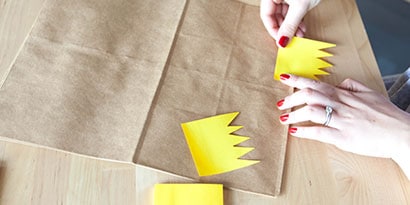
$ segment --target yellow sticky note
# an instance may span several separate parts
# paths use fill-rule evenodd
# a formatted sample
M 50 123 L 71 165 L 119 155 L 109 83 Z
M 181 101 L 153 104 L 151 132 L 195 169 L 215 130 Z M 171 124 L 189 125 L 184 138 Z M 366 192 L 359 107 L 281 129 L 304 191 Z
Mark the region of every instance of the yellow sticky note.
M 220 184 L 156 184 L 154 192 L 154 205 L 223 205 L 223 186 Z
M 329 73 L 321 69 L 333 66 L 331 64 L 319 58 L 332 56 L 332 54 L 326 52 L 321 50 L 322 49 L 329 48 L 337 45 L 329 43 L 303 38 L 297 37 L 293 37 L 289 44 L 284 48 L 279 48 L 277 57 L 275 70 L 274 79 L 279 80 L 280 78 L 280 74 L 286 73 L 300 76 L 313 79 L 317 79 L 316 75 L 328 75 Z
M 208 176 L 227 172 L 231 171 L 258 163 L 260 161 L 239 159 L 240 157 L 253 150 L 255 148 L 247 147 L 242 147 L 234 146 L 249 139 L 249 137 L 234 135 L 232 133 L 242 128 L 242 126 L 228 126 L 232 121 L 240 112 L 234 112 L 215 116 L 181 124 L 185 137 L 198 172 L 199 176 Z

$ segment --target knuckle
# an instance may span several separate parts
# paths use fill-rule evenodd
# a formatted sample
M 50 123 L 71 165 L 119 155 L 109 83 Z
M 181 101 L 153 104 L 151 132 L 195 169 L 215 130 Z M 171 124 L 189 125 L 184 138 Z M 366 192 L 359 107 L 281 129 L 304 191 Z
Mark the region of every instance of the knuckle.
M 344 84 L 348 83 L 349 84 L 353 82 L 354 81 L 350 78 L 345 78 L 347 79 L 344 79 L 342 83 L 346 83 Z
M 347 78 L 342 82 L 347 83 L 352 82 L 352 79 L 351 78 Z
M 312 97 L 314 95 L 315 91 L 313 89 L 309 88 L 304 88 L 302 91 L 303 94 L 307 97 Z
M 307 105 L 305 111 L 306 109 L 306 114 L 310 116 L 311 116 L 319 110 L 315 107 L 310 105 Z
M 351 92 L 354 91 L 355 91 L 355 89 L 352 83 L 353 83 L 353 80 L 350 78 L 346 78 L 345 81 L 344 79 L 340 85 L 342 85 L 343 89 L 343 90 L 347 90 Z
M 323 84 L 322 83 L 321 81 L 315 80 L 311 80 L 312 84 L 319 85 Z
M 310 134 L 313 136 L 321 136 L 322 132 L 322 130 L 318 127 L 311 127 L 310 130 Z

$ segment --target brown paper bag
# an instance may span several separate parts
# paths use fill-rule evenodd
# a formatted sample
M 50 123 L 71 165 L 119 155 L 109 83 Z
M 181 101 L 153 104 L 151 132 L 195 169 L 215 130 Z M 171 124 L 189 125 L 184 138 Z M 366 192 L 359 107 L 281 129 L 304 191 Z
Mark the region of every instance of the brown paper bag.
M 69 151 L 104 158 L 134 162 L 195 179 L 199 181 L 221 183 L 230 188 L 275 196 L 279 193 L 283 168 L 287 134 L 286 128 L 278 122 L 279 111 L 275 107 L 276 102 L 290 93 L 290 89 L 273 80 L 275 56 L 274 42 L 266 33 L 259 19 L 258 8 L 235 0 L 195 0 L 141 1 L 77 0 L 73 1 L 49 0 L 45 5 L 28 39 L 16 60 L 0 93 L 0 135 L 28 141 Z M 224 174 L 199 178 L 179 123 L 234 111 L 242 112 L 232 124 L 245 126 L 236 133 L 252 138 L 240 145 L 256 148 L 243 158 L 261 160 L 258 164 Z

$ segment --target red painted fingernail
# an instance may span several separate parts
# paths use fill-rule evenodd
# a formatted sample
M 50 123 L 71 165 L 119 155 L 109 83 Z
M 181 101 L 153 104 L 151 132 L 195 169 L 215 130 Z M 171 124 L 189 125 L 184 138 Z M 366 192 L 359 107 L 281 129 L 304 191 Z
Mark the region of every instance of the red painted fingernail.
M 283 105 L 284 101 L 284 99 L 280 99 L 282 100 L 278 101 L 276 105 L 278 106 L 276 107 L 281 107 Z
M 289 37 L 285 36 L 282 36 L 279 40 L 279 45 L 283 46 L 281 47 L 286 47 L 289 41 Z
M 280 74 L 280 79 L 282 80 L 286 80 L 290 78 L 290 75 L 286 74 Z
M 293 127 L 288 129 L 289 133 L 293 134 L 297 132 L 297 128 Z
M 284 122 L 288 119 L 289 115 L 290 114 L 284 114 L 280 116 L 280 120 L 283 122 Z

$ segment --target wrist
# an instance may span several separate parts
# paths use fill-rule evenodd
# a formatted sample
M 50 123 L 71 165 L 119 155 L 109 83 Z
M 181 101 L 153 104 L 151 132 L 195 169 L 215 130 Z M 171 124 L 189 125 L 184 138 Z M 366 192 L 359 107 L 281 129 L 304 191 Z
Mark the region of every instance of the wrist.
M 397 163 L 409 180 L 410 180 L 410 114 L 406 113 L 405 114 L 404 119 L 404 123 L 405 127 L 404 128 L 400 134 L 400 136 L 397 136 L 400 141 L 398 144 L 397 149 L 395 149 L 395 153 L 393 154 L 392 159 Z

